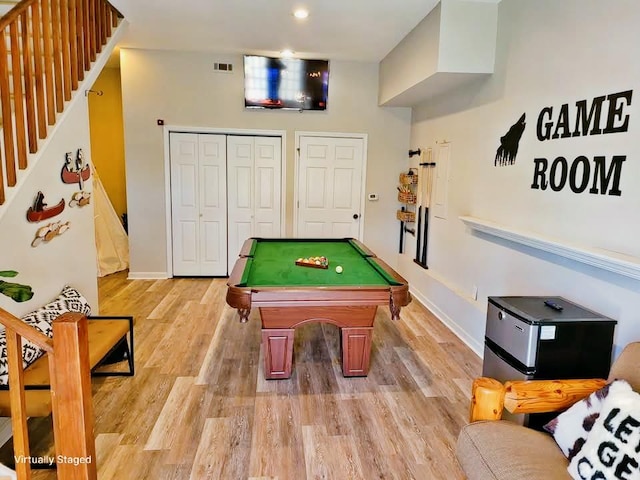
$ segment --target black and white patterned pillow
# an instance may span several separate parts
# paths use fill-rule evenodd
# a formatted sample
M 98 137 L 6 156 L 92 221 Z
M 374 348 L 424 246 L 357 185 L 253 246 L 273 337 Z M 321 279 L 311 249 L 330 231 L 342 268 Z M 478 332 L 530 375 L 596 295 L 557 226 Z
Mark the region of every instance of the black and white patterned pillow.
M 76 312 L 81 313 L 87 316 L 91 315 L 91 308 L 87 300 L 76 290 L 69 286 L 65 286 L 60 294 L 56 299 L 35 311 L 21 317 L 21 320 L 35 328 L 45 335 L 51 338 L 53 336 L 52 321 L 63 313 L 72 312 Z M 6 349 L 6 334 L 4 326 L 0 326 L 0 385 L 8 385 L 8 365 Z M 44 351 L 34 344 L 22 337 L 23 368 L 25 368 L 44 354 Z
M 578 402 L 543 427 L 547 431 L 552 434 L 556 442 L 570 462 L 580 451 L 584 445 L 590 432 L 600 415 L 604 401 L 611 394 L 632 391 L 631 386 L 624 380 L 618 379 L 607 385 Z
M 630 389 L 616 392 L 610 389 L 609 394 L 603 402 L 599 418 L 595 422 L 587 437 L 584 445 L 578 454 L 573 457 L 568 468 L 569 472 L 573 479 L 632 480 L 640 480 L 640 427 L 640 395 Z

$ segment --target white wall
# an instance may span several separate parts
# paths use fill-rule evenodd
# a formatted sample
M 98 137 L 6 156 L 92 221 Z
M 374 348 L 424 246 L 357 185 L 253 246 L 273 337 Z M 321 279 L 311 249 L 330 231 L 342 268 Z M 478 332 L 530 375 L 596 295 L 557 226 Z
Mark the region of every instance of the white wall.
M 459 0 L 443 0 L 441 4 L 441 18 L 438 61 L 438 70 L 445 72 L 472 73 L 492 73 L 495 59 L 496 23 L 496 15 L 497 5 L 492 2 L 483 2 Z
M 383 104 L 424 80 L 432 76 L 438 72 L 439 50 L 441 33 L 440 29 L 441 19 L 441 4 L 439 4 L 423 19 L 418 24 L 380 63 L 379 74 L 380 82 L 379 103 Z
M 419 298 L 423 299 L 479 353 L 483 342 L 487 296 L 514 295 L 560 295 L 618 320 L 615 341 L 617 351 L 629 341 L 640 340 L 640 283 L 635 280 L 489 236 L 472 234 L 457 217 L 470 215 L 580 246 L 601 248 L 640 258 L 638 211 L 640 204 L 640 145 L 638 141 L 640 130 L 640 29 L 640 4 L 631 0 L 600 1 L 596 0 L 503 0 L 499 5 L 498 42 L 494 75 L 422 104 L 413 110 L 411 146 L 436 147 L 436 141 L 451 141 L 451 153 L 448 218 L 431 220 L 427 272 L 411 263 L 412 249 L 400 260 L 400 272 L 406 276 Z M 555 120 L 561 105 L 567 103 L 575 116 L 575 101 L 633 89 L 633 102 L 622 110 L 631 117 L 628 132 L 540 141 L 535 134 L 538 115 L 544 107 L 553 106 Z M 621 196 L 574 193 L 567 187 L 560 191 L 533 189 L 534 158 L 565 156 L 570 163 L 581 154 L 587 156 L 593 168 L 593 156 L 626 155 L 620 180 Z M 501 138 L 524 112 L 526 123 L 514 166 L 494 167 L 494 158 Z M 478 287 L 478 300 L 472 298 L 473 285 Z M 570 130 L 574 128 L 575 118 L 570 115 Z
M 410 108 L 381 108 L 377 106 L 378 64 L 331 61 L 328 106 L 327 112 L 259 111 L 244 109 L 242 56 L 141 50 L 121 50 L 121 67 L 124 113 L 128 211 L 131 264 L 130 276 L 166 276 L 166 246 L 163 129 L 156 124 L 156 119 L 163 119 L 166 125 L 239 129 L 284 130 L 287 136 L 286 154 L 286 232 L 291 236 L 292 228 L 295 153 L 294 146 L 296 131 L 368 133 L 368 164 L 365 193 L 378 193 L 380 200 L 366 203 L 364 241 L 375 253 L 395 265 L 399 225 L 395 218 L 397 207 L 397 175 L 405 168 L 410 134 Z M 234 74 L 214 73 L 213 62 L 229 62 L 234 64 Z
M 42 150 L 35 166 L 19 181 L 21 185 L 9 208 L 0 219 L 0 270 L 14 270 L 19 272 L 18 277 L 0 279 L 32 286 L 34 293 L 33 299 L 19 304 L 4 295 L 0 295 L 0 307 L 18 316 L 33 310 L 55 298 L 66 284 L 73 286 L 85 296 L 91 305 L 94 313 L 98 313 L 97 272 L 93 205 L 70 208 L 68 202 L 73 194 L 79 190 L 78 184 L 64 184 L 61 179 L 61 170 L 65 162 L 65 152 L 75 152 L 82 147 L 87 162 L 92 165 L 89 135 L 88 110 L 86 98 L 81 92 L 61 118 L 46 148 Z M 29 223 L 26 219 L 26 212 L 33 202 L 38 191 L 42 191 L 49 206 L 56 205 L 63 197 L 67 204 L 64 211 L 51 219 L 36 223 Z M 37 229 L 55 221 L 70 222 L 70 228 L 63 234 L 34 248 L 31 244 Z M 92 191 L 91 178 L 85 185 L 85 191 Z

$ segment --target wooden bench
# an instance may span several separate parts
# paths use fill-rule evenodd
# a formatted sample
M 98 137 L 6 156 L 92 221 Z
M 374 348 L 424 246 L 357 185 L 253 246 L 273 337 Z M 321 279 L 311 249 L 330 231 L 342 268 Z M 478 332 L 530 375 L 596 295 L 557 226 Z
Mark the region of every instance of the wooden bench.
M 133 316 L 96 316 L 88 318 L 88 341 L 90 364 L 93 376 L 134 376 Z M 45 354 L 27 367 L 24 372 L 26 413 L 27 417 L 45 417 L 52 413 L 48 355 Z M 110 361 L 110 357 L 119 352 L 125 352 L 128 365 L 128 371 L 94 371 L 105 363 Z M 8 385 L 0 386 L 0 416 L 11 416 L 10 399 Z

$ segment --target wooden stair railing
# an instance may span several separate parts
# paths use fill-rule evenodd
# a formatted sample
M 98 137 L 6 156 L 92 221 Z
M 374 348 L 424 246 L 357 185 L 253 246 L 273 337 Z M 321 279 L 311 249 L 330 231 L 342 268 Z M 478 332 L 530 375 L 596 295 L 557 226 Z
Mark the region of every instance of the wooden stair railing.
M 0 30 L 4 38 L 0 42 L 0 104 L 2 136 L 2 147 L 0 154 L 0 205 L 4 204 L 6 195 L 3 178 L 9 188 L 17 184 L 17 169 L 23 170 L 27 168 L 28 153 L 35 154 L 38 148 L 38 139 L 46 139 L 48 126 L 55 125 L 57 114 L 63 111 L 65 101 L 69 101 L 81 82 L 117 25 L 122 15 L 105 0 L 23 0 L 0 19 Z
M 0 308 L 0 322 L 6 327 L 7 352 L 12 418 L 14 453 L 16 459 L 26 459 L 30 457 L 26 414 L 21 341 L 22 336 L 42 348 L 49 356 L 49 366 L 51 385 L 53 426 L 56 458 L 60 460 L 57 464 L 57 472 L 59 480 L 96 480 L 97 476 L 89 356 L 87 318 L 80 313 L 65 313 L 52 322 L 53 340 L 4 310 Z M 29 461 L 16 461 L 15 467 L 19 480 L 31 480 L 31 470 Z

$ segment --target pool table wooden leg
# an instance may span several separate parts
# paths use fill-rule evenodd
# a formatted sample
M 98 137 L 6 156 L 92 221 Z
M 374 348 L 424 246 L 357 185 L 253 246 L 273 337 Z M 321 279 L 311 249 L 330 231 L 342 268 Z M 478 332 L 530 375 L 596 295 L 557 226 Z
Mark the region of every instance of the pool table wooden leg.
M 293 345 L 294 343 L 294 329 L 262 329 L 262 343 L 264 359 L 264 371 L 266 379 L 283 379 L 290 378 L 292 371 Z
M 345 377 L 356 376 L 364 376 L 368 375 L 373 327 L 341 327 L 342 365 L 343 374 Z

